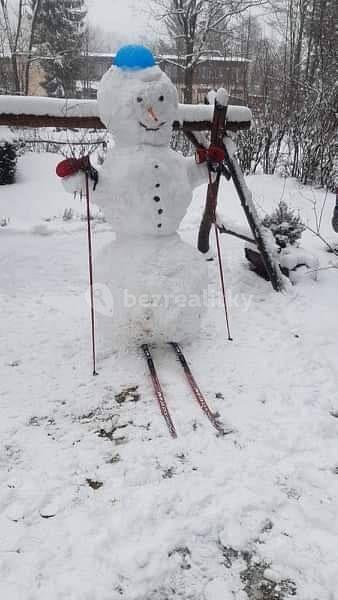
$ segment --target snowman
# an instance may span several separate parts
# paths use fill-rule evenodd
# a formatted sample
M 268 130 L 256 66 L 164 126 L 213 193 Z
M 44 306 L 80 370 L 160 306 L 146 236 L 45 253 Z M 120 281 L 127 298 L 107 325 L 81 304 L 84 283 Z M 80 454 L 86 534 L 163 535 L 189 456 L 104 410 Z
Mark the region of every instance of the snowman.
M 111 67 L 101 80 L 98 91 L 98 114 L 115 141 L 99 173 L 99 177 L 93 200 L 102 210 L 106 219 L 112 226 L 115 236 L 95 258 L 94 269 L 97 294 L 96 303 L 96 317 L 101 348 L 106 352 L 125 341 L 141 344 L 190 341 L 198 332 L 202 316 L 208 274 L 205 258 L 194 248 L 183 241 L 178 233 L 178 228 L 191 202 L 194 188 L 208 180 L 207 166 L 197 164 L 194 157 L 186 158 L 169 148 L 173 122 L 178 119 L 178 101 L 176 88 L 156 64 L 152 52 L 141 46 L 125 46 L 119 50 Z M 79 173 L 62 177 L 69 192 L 84 188 L 83 174 Z

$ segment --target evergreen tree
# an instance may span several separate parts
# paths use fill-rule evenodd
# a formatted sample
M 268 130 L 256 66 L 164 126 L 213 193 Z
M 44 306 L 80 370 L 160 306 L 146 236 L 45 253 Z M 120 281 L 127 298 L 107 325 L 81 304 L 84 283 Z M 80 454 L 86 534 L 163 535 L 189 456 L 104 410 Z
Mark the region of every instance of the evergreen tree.
M 282 249 L 289 245 L 293 245 L 300 239 L 305 227 L 300 218 L 284 201 L 280 201 L 275 211 L 270 215 L 266 216 L 262 222 L 262 225 L 270 229 L 274 236 L 277 245 Z
M 84 22 L 86 14 L 85 0 L 42 0 L 37 23 L 35 41 L 35 53 L 41 56 L 40 62 L 45 72 L 45 79 L 42 84 L 49 96 L 73 96 L 75 91 L 75 82 L 77 78 L 78 63 L 77 59 L 81 53 L 84 39 Z M 37 0 L 31 0 L 33 9 Z
M 16 145 L 13 136 L 10 131 L 7 127 L 0 127 L 0 185 L 12 184 L 14 181 L 16 169 L 17 157 Z

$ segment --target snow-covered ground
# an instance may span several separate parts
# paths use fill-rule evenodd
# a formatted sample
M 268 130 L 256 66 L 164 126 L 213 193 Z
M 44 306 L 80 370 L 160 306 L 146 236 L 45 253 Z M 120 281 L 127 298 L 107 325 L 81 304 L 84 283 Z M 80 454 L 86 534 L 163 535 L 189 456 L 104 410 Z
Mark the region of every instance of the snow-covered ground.
M 194 401 L 171 350 L 158 349 L 154 353 L 179 438 L 171 440 L 154 399 L 144 360 L 139 351 L 117 352 L 99 363 L 99 377 L 91 376 L 89 312 L 87 301 L 87 257 L 85 225 L 80 219 L 62 221 L 65 208 L 81 213 L 80 203 L 66 195 L 53 173 L 58 156 L 31 154 L 20 159 L 18 183 L 0 188 L 0 219 L 10 222 L 0 229 L 1 305 L 0 354 L 1 376 L 0 535 L 0 595 L 7 600 L 276 600 L 294 597 L 298 600 L 338 600 L 338 369 L 337 260 L 309 231 L 303 235 L 303 246 L 320 257 L 318 282 L 307 272 L 287 294 L 279 294 L 249 270 L 243 256 L 243 243 L 226 235 L 222 239 L 233 342 L 227 343 L 215 263 L 210 263 L 209 310 L 200 337 L 184 349 L 203 392 L 233 433 L 220 439 Z M 298 186 L 295 181 L 259 175 L 248 179 L 258 205 L 270 213 L 281 197 L 300 210 L 305 221 L 314 226 L 311 200 L 320 203 L 325 193 Z M 201 187 L 182 226 L 182 237 L 194 244 L 206 193 Z M 224 183 L 220 205 L 223 216 L 244 225 L 241 209 L 230 184 Z M 333 196 L 328 197 L 324 211 L 321 235 L 333 242 L 338 241 L 330 226 Z M 95 225 L 94 245 L 97 252 L 111 235 L 106 224 Z

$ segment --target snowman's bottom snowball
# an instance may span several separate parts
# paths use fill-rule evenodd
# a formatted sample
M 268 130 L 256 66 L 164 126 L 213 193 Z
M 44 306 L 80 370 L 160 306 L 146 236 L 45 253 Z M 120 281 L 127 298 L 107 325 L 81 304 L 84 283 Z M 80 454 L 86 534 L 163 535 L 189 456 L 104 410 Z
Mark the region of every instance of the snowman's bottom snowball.
M 95 261 L 95 308 L 99 346 L 98 350 L 105 354 L 115 350 L 118 345 L 133 343 L 165 343 L 171 341 L 188 341 L 198 334 L 202 315 L 205 310 L 208 274 L 205 259 L 196 249 L 184 243 L 178 234 L 160 237 L 129 238 L 123 241 L 113 242 L 106 246 L 97 257 Z

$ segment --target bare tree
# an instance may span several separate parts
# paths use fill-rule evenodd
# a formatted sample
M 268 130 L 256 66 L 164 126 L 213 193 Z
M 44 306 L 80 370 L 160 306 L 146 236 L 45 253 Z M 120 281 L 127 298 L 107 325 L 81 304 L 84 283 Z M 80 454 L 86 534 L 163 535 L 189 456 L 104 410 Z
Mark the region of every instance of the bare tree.
M 8 63 L 8 47 L 4 21 L 1 12 L 0 14 L 0 93 L 7 93 L 11 87 L 10 76 L 10 71 Z
M 11 88 L 14 93 L 18 93 L 28 94 L 29 89 L 30 71 L 33 47 L 35 42 L 35 34 L 37 21 L 42 2 L 44 0 L 35 0 L 34 6 L 24 0 L 19 0 L 16 4 L 12 5 L 12 11 L 9 10 L 10 4 L 7 0 L 0 0 L 0 32 L 1 32 L 6 56 L 9 56 L 11 67 L 12 84 Z
M 27 95 L 29 90 L 30 67 L 32 60 L 32 52 L 35 39 L 36 28 L 37 26 L 39 14 L 41 6 L 42 0 L 35 0 L 32 11 L 30 19 L 30 27 L 28 35 L 28 40 L 26 60 L 24 72 L 24 94 Z
M 29 91 L 31 75 L 31 67 L 33 63 L 38 64 L 43 69 L 46 78 L 53 79 L 54 73 L 62 74 L 62 81 L 73 92 L 73 80 L 75 79 L 76 61 L 82 50 L 84 34 L 84 21 L 86 13 L 84 0 L 19 0 L 0 0 L 0 33 L 4 40 L 5 53 L 9 56 L 11 65 L 12 87 L 12 92 L 27 95 Z
M 13 86 L 16 93 L 20 93 L 20 82 L 17 55 L 20 37 L 22 33 L 23 11 L 24 5 L 23 0 L 19 0 L 16 19 L 16 23 L 13 25 L 10 18 L 9 9 L 7 0 L 0 0 L 0 5 L 4 27 L 4 31 L 6 36 L 6 40 L 12 68 Z
M 333 0 L 278 0 L 274 0 L 274 10 L 270 17 L 277 39 L 261 39 L 254 50 L 251 74 L 252 87 L 257 100 L 255 113 L 257 126 L 255 133 L 257 145 L 261 150 L 261 154 L 255 153 L 254 139 L 249 139 L 250 154 L 248 152 L 246 134 L 242 134 L 242 154 L 246 169 L 255 168 L 258 157 L 265 173 L 274 173 L 282 162 L 283 173 L 296 177 L 304 184 L 317 184 L 334 191 L 334 165 L 337 89 L 335 85 L 335 29 L 337 6 Z
M 187 104 L 192 102 L 192 93 L 195 71 L 196 67 L 208 53 L 215 53 L 220 54 L 220 43 L 216 49 L 211 46 L 211 42 L 224 34 L 227 30 L 229 23 L 234 19 L 252 7 L 259 6 L 265 4 L 266 0 L 153 0 L 158 19 L 164 23 L 170 37 L 175 44 L 178 57 L 177 67 L 183 71 L 184 93 L 184 100 Z

